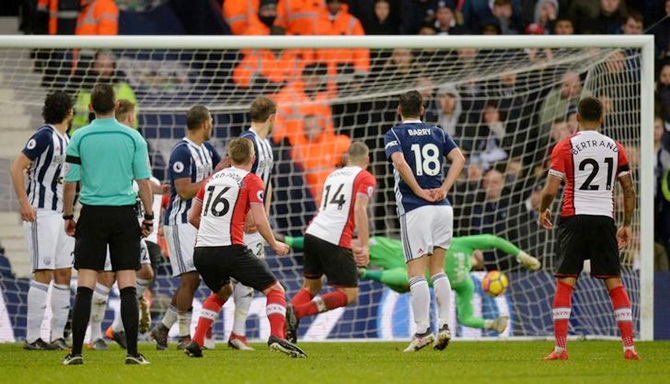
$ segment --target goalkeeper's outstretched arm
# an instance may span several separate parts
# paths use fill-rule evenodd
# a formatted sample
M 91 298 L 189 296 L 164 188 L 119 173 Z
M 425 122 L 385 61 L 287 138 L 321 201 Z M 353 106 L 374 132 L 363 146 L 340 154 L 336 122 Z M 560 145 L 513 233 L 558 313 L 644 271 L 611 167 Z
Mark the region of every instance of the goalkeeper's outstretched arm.
M 473 249 L 487 250 L 485 249 L 496 249 L 511 255 L 514 255 L 519 263 L 523 264 L 526 269 L 535 271 L 541 268 L 541 262 L 536 258 L 519 249 L 517 246 L 501 237 L 488 234 L 478 235 L 462 237 L 458 239 Z

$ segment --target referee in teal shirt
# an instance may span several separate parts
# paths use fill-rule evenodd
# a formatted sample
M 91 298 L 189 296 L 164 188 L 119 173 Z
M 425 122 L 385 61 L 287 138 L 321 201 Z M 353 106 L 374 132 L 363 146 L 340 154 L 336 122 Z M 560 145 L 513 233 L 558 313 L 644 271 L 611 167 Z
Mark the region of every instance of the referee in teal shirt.
M 148 163 L 147 143 L 137 131 L 119 123 L 114 117 L 116 102 L 113 86 L 99 84 L 93 88 L 89 108 L 97 117 L 92 123 L 76 131 L 72 137 L 66 153 L 66 162 L 69 168 L 64 179 L 64 216 L 66 234 L 75 237 L 74 266 L 78 271 L 78 285 L 73 312 L 73 343 L 71 352 L 63 361 L 64 365 L 83 365 L 82 350 L 85 332 L 89 321 L 93 290 L 96 284 L 98 271 L 104 269 L 107 247 L 109 247 L 112 268 L 116 273 L 121 301 L 121 317 L 127 337 L 127 347 L 126 364 L 148 364 L 147 360 L 137 351 L 138 313 L 135 272 L 140 266 L 140 238 L 150 233 L 153 226 L 152 195 L 149 180 L 151 175 Z M 139 184 L 139 194 L 145 213 L 144 222 L 139 226 L 135 207 L 137 196 L 132 187 L 133 179 Z M 73 209 L 76 185 L 81 182 L 80 202 L 82 206 L 79 222 L 73 220 Z

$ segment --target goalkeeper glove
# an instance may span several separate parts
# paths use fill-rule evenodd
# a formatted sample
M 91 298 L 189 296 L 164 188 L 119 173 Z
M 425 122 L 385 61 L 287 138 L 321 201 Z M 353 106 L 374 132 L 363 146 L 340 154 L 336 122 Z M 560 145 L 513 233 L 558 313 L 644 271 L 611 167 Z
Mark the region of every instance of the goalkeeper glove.
M 533 257 L 522 251 L 520 251 L 520 252 L 517 256 L 517 261 L 522 264 L 523 264 L 525 268 L 532 271 L 536 271 L 540 269 L 541 267 L 541 263 L 537 258 Z

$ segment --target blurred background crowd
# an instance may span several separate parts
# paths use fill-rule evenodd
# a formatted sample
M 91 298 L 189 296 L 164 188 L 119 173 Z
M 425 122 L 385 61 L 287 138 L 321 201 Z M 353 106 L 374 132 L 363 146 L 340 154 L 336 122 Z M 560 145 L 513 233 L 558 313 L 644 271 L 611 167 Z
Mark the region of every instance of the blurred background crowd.
M 302 49 L 246 49 L 230 57 L 208 54 L 200 71 L 212 100 L 225 101 L 235 96 L 246 102 L 259 93 L 273 97 L 278 103 L 278 118 L 272 138 L 276 148 L 276 201 L 273 216 L 284 232 L 298 235 L 317 208 L 322 184 L 329 172 L 343 164 L 345 152 L 352 139 L 364 139 L 372 150 L 372 172 L 378 177 L 380 189 L 374 209 L 374 231 L 384 235 L 398 230 L 394 218 L 393 180 L 383 154 L 382 134 L 397 121 L 395 97 L 381 97 L 365 100 L 348 97 L 376 85 L 418 88 L 423 94 L 426 107 L 425 121 L 438 125 L 450 134 L 469 156 L 467 168 L 450 197 L 456 209 L 456 235 L 491 233 L 508 238 L 530 253 L 539 256 L 550 255 L 551 238 L 535 224 L 539 195 L 553 145 L 576 131 L 576 103 L 587 92 L 603 100 L 606 110 L 605 131 L 624 143 L 636 171 L 639 160 L 640 105 L 639 52 L 624 49 L 611 53 L 600 69 L 604 80 L 585 87 L 586 74 L 574 68 L 557 66 L 523 71 L 515 66 L 533 66 L 562 56 L 561 50 L 527 50 L 514 53 L 506 65 L 506 52 L 470 49 L 446 50 Z M 655 38 L 655 108 L 654 129 L 656 192 L 656 269 L 667 269 L 670 250 L 670 19 L 670 0 L 223 0 L 5 0 L 0 9 L 3 14 L 17 14 L 20 30 L 26 34 L 63 35 L 435 35 L 492 35 L 653 34 Z M 117 65 L 124 54 L 110 51 L 87 52 L 34 51 L 35 68 L 43 74 L 43 88 L 66 88 L 72 92 L 77 104 L 73 130 L 88 123 L 88 91 L 95 82 L 104 81 L 114 83 L 119 97 L 138 103 L 138 127 L 150 142 L 155 176 L 165 181 L 169 152 L 159 147 L 161 138 L 180 139 L 179 118 L 142 111 L 147 105 L 141 92 Z M 214 137 L 223 142 L 248 127 L 245 113 L 214 113 L 217 127 Z M 517 266 L 508 258 L 488 253 L 485 261 L 503 270 Z M 479 71 L 498 65 L 499 77 L 474 80 Z M 452 78 L 474 79 L 460 82 L 439 82 L 436 72 L 449 69 Z M 637 255 L 624 254 L 632 266 Z M 177 75 L 162 80 L 177 81 Z

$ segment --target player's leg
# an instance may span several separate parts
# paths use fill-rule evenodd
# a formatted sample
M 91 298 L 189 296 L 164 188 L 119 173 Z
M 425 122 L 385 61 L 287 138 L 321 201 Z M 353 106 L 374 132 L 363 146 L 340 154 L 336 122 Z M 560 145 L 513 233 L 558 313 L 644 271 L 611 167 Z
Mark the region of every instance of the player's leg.
M 555 346 L 553 351 L 544 360 L 568 360 L 567 339 L 569 320 L 571 313 L 571 299 L 576 281 L 582 270 L 584 261 L 590 257 L 585 244 L 594 239 L 588 239 L 589 235 L 588 223 L 583 221 L 583 217 L 574 216 L 562 220 L 559 224 L 557 238 L 557 249 L 558 267 L 555 275 L 557 279 L 557 285 L 553 303 L 552 314 L 554 326 Z
M 38 209 L 36 213 L 36 220 L 32 222 L 23 221 L 23 224 L 28 251 L 32 259 L 33 277 L 30 282 L 27 297 L 27 325 L 24 349 L 29 350 L 37 350 L 50 349 L 50 345 L 41 338 L 41 325 L 45 315 L 49 285 L 52 279 L 55 260 L 54 249 L 56 245 L 54 231 L 49 225 L 47 212 Z M 60 231 L 63 232 L 61 223 Z
M 242 350 L 254 350 L 248 344 L 246 340 L 246 322 L 253 299 L 254 289 L 239 283 L 234 285 L 234 291 L 233 296 L 235 307 L 233 326 L 228 342 L 230 348 Z M 250 250 L 260 259 L 265 259 L 264 244 L 262 238 L 251 238 L 248 242 L 246 238 L 251 236 L 245 236 L 245 242 Z
M 109 245 L 112 268 L 116 273 L 120 296 L 120 309 L 123 326 L 126 335 L 127 351 L 125 363 L 133 365 L 144 365 L 149 363 L 138 351 L 138 333 L 139 313 L 137 297 L 137 290 L 136 271 L 140 268 L 141 248 L 139 235 L 140 229 L 133 209 L 118 208 L 115 212 L 116 231 L 110 236 Z
M 431 280 L 434 290 L 436 300 L 438 315 L 438 329 L 433 347 L 437 350 L 442 350 L 446 348 L 451 338 L 451 333 L 448 325 L 448 321 L 451 304 L 451 285 L 444 269 L 444 263 L 446 251 L 451 244 L 453 229 L 453 208 L 450 206 L 439 206 L 433 207 L 432 214 L 432 240 L 433 252 L 429 259 L 429 265 Z
M 266 312 L 270 325 L 270 336 L 268 340 L 268 347 L 272 350 L 279 351 L 293 357 L 306 357 L 306 354 L 298 347 L 285 339 L 286 315 L 286 301 L 285 292 L 283 288 L 269 268 L 267 264 L 255 257 L 252 252 L 243 246 L 241 252 L 237 252 L 232 255 L 234 262 L 230 268 L 231 276 L 243 284 L 251 287 L 262 292 L 266 295 Z
M 193 263 L 193 252 L 197 230 L 189 224 L 164 227 L 171 255 L 170 260 L 174 276 L 179 276 L 181 283 L 173 295 L 171 308 L 169 308 L 162 320 L 152 331 L 152 337 L 157 341 L 157 349 L 166 349 L 169 330 L 176 321 L 179 325 L 179 341 L 178 348 L 183 349 L 190 339 L 190 326 L 192 318 L 192 303 L 195 291 L 199 287 L 200 279 Z
M 621 274 L 618 244 L 616 237 L 616 228 L 613 220 L 605 217 L 592 218 L 592 240 L 589 244 L 591 255 L 591 275 L 603 279 L 609 294 L 612 304 L 614 316 L 620 331 L 623 345 L 624 358 L 634 360 L 640 359 L 634 347 L 634 332 L 631 302 L 621 280 Z
M 53 348 L 62 350 L 69 349 L 65 342 L 64 328 L 67 322 L 70 309 L 71 293 L 70 284 L 73 260 L 74 242 L 74 238 L 67 236 L 61 229 L 59 232 L 58 246 L 56 252 L 56 256 L 54 276 L 54 283 L 51 298 L 52 317 L 51 322 L 51 340 Z
M 115 274 L 111 269 L 111 262 L 109 258 L 109 252 L 107 252 L 104 271 L 98 274 L 97 282 L 93 293 L 92 302 L 91 314 L 89 322 L 90 324 L 90 339 L 87 348 L 93 350 L 109 350 L 104 340 L 101 327 L 107 308 L 109 299 L 109 295 L 116 278 Z
M 81 356 L 85 333 L 90 318 L 93 293 L 97 282 L 97 271 L 103 270 L 107 251 L 107 240 L 110 229 L 107 220 L 100 220 L 101 216 L 107 218 L 104 213 L 98 211 L 97 207 L 83 206 L 76 229 L 74 264 L 74 268 L 78 270 L 78 282 L 72 314 L 72 335 L 73 339 L 71 352 L 62 362 L 66 365 L 83 364 Z
M 227 265 L 233 261 L 223 257 L 225 252 L 231 249 L 230 247 L 211 247 L 207 248 L 196 248 L 194 251 L 194 265 L 202 277 L 203 281 L 213 292 L 204 302 L 192 341 L 185 347 L 185 351 L 189 357 L 202 357 L 202 352 L 201 350 L 204 345 L 206 335 L 212 324 L 217 318 L 222 307 L 228 299 L 233 294 L 233 287 L 227 272 Z
M 421 207 L 400 216 L 401 238 L 407 264 L 407 272 L 410 290 L 410 302 L 416 326 L 415 334 L 405 352 L 411 352 L 420 350 L 434 341 L 434 337 L 430 329 L 430 294 L 425 274 L 428 267 L 428 260 L 427 255 L 430 251 L 432 230 L 429 220 L 421 219 L 421 215 L 430 214 L 431 207 Z
M 474 295 L 474 284 L 471 278 L 467 278 L 465 281 L 452 285 L 452 288 L 455 293 L 455 299 L 457 310 L 458 320 L 458 324 L 468 327 L 480 329 L 485 327 L 485 320 L 474 315 L 474 308 L 472 302 Z

